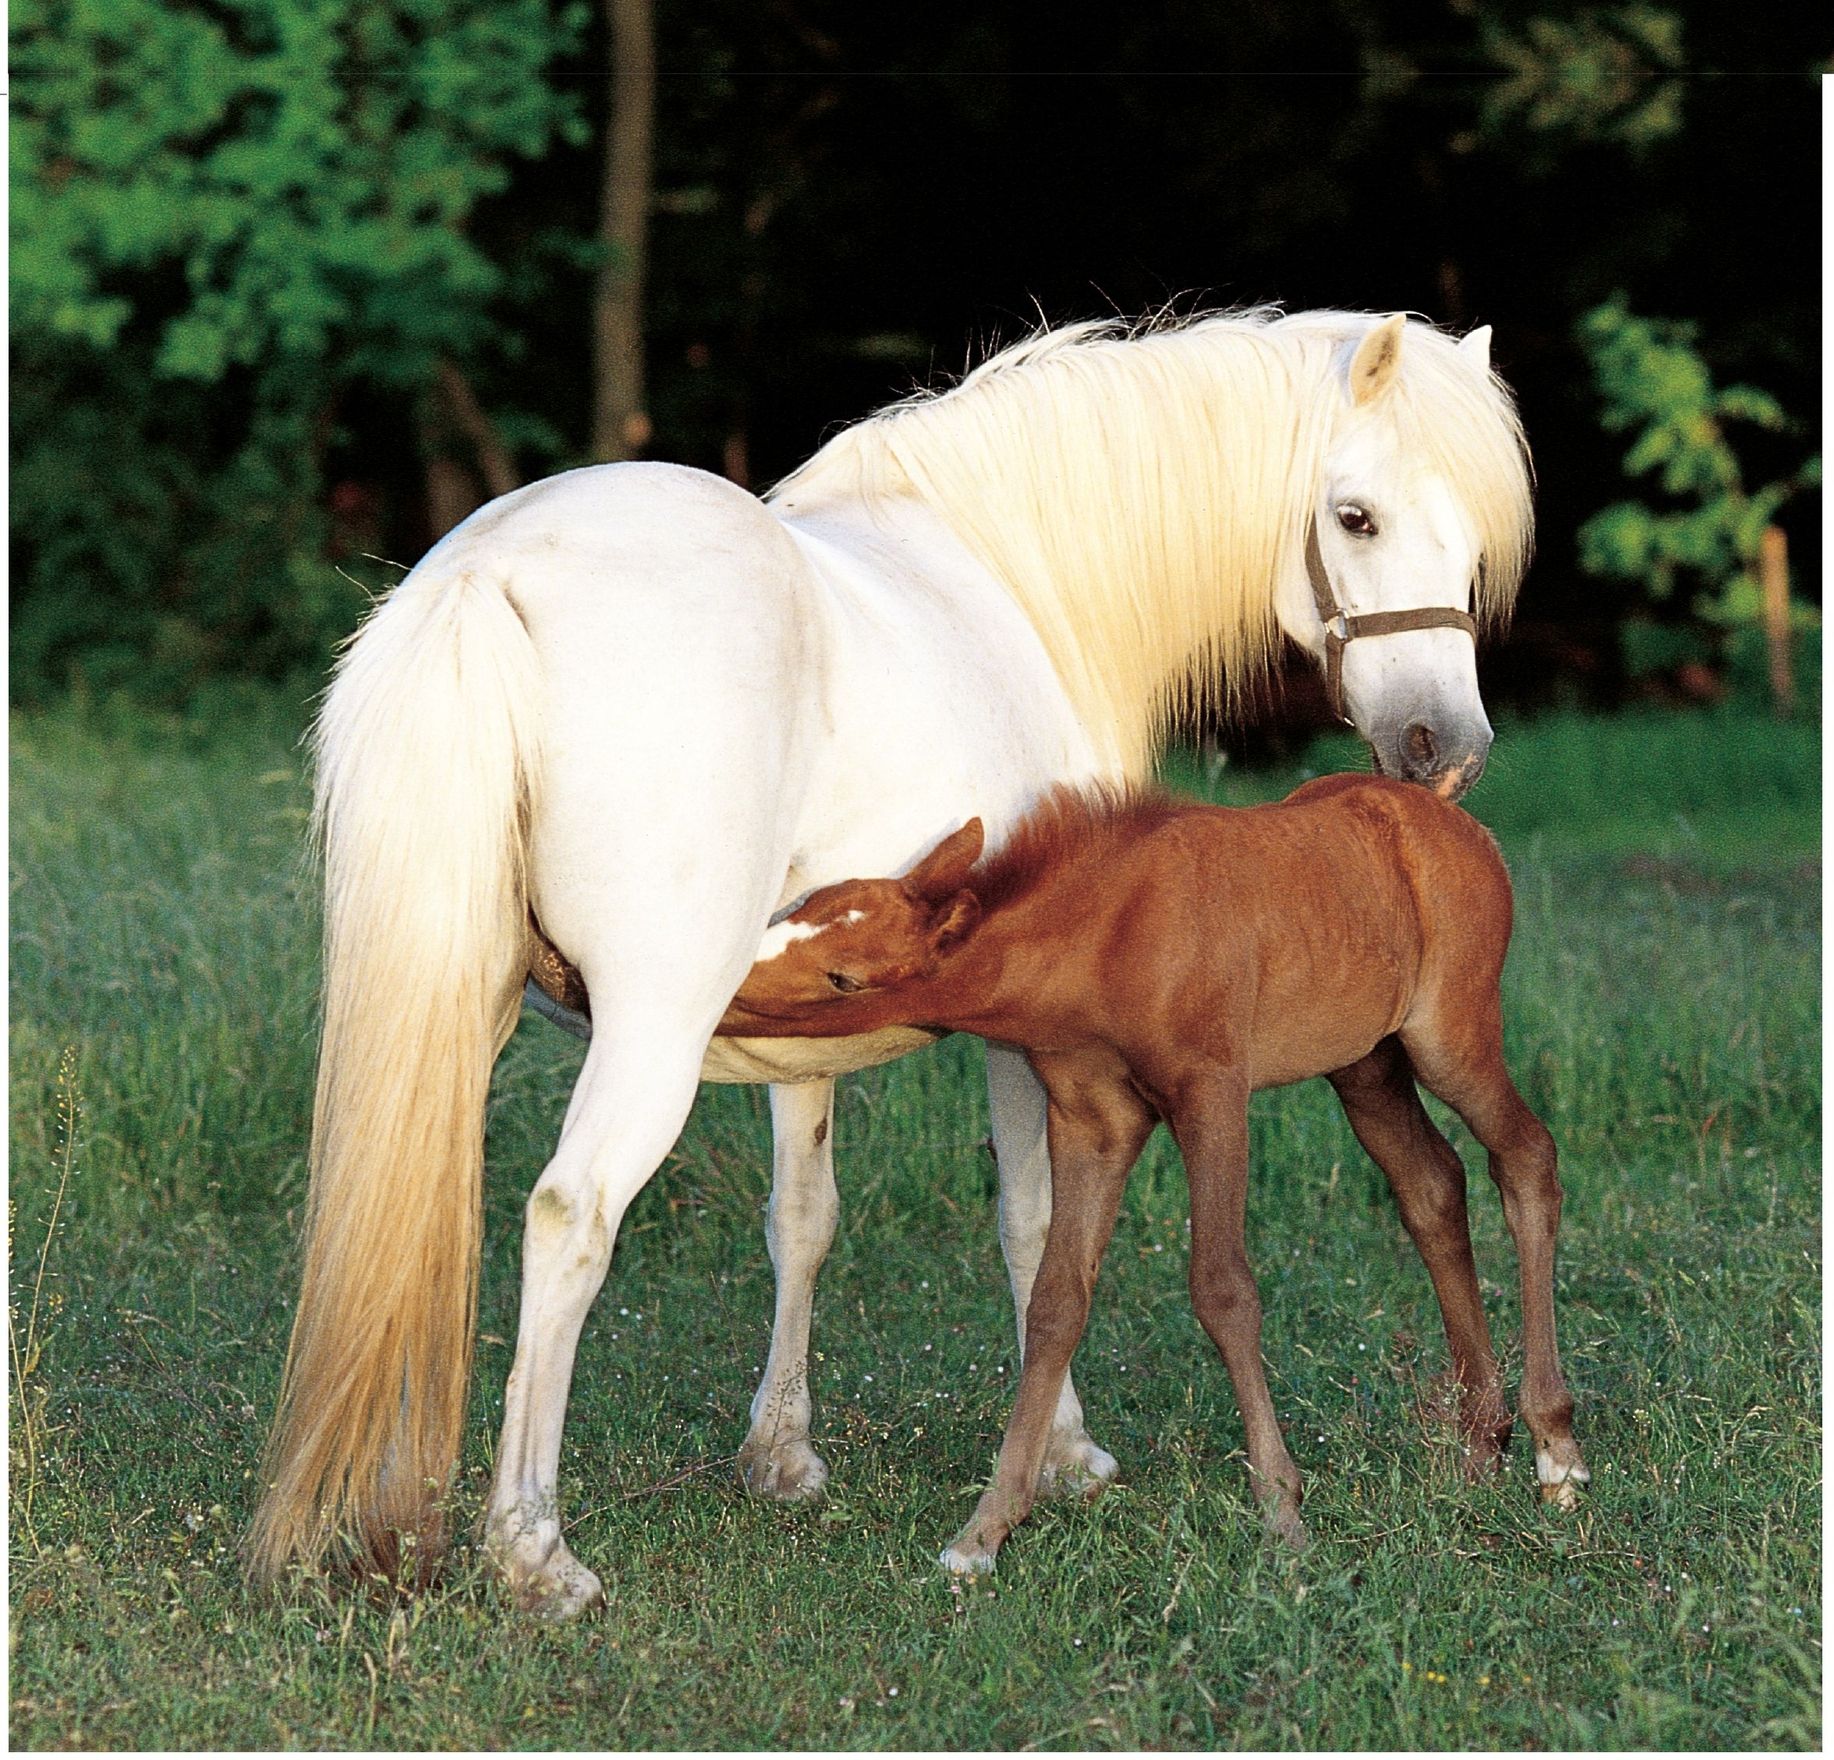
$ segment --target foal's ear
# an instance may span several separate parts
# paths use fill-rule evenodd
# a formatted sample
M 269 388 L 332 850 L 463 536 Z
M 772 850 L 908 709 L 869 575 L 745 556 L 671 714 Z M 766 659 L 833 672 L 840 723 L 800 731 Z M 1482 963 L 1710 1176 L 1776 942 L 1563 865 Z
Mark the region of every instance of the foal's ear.
M 948 951 L 966 939 L 978 923 L 981 913 L 978 899 L 972 891 L 961 890 L 946 904 L 938 906 L 932 918 L 929 935 L 931 947 L 937 954 Z
M 981 853 L 984 840 L 982 821 L 977 816 L 939 844 L 904 877 L 904 885 L 913 896 L 928 900 L 940 899 L 959 888 Z
M 1353 405 L 1365 406 L 1380 396 L 1392 382 L 1399 368 L 1403 334 L 1406 322 L 1405 313 L 1395 313 L 1374 326 L 1365 335 L 1352 356 L 1346 381 Z
M 1482 325 L 1468 332 L 1457 344 L 1458 351 L 1471 360 L 1480 373 L 1487 373 L 1489 369 L 1492 326 Z

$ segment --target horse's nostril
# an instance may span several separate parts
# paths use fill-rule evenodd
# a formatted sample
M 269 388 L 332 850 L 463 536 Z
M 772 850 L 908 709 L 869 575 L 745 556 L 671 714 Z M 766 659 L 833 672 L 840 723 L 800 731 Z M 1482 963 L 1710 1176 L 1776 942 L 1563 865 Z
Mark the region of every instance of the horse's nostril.
M 1434 773 L 1437 767 L 1438 755 L 1437 742 L 1431 727 L 1416 721 L 1405 728 L 1401 737 L 1401 749 L 1405 767 L 1410 776 L 1416 777 Z

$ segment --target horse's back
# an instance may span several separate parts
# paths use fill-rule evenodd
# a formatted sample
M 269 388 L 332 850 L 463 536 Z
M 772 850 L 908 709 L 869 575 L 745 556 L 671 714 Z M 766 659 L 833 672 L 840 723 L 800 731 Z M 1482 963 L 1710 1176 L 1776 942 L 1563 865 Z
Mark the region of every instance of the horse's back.
M 782 525 L 760 499 L 728 480 L 693 467 L 662 462 L 634 461 L 583 466 L 544 477 L 497 497 L 477 509 L 431 549 L 419 568 L 444 565 L 449 559 L 484 549 L 532 554 L 556 548 L 596 550 L 629 542 L 668 547 L 703 541 L 701 536 L 720 525 L 755 531 Z

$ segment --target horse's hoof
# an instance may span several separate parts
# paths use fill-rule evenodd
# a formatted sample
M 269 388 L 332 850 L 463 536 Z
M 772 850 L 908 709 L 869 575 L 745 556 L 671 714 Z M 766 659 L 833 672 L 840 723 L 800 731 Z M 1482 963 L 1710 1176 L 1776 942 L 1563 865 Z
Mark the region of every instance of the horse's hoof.
M 1040 1471 L 1037 1493 L 1038 1498 L 1095 1500 L 1118 1475 L 1118 1463 L 1110 1454 L 1092 1441 L 1084 1431 L 1070 1437 L 1053 1436 Z
M 953 1576 L 973 1577 L 993 1574 L 995 1566 L 995 1555 L 975 1542 L 959 1538 L 939 1554 L 941 1566 Z
M 816 1502 L 823 1495 L 829 1476 L 828 1466 L 805 1439 L 768 1446 L 748 1442 L 738 1456 L 738 1467 L 743 1482 L 749 1494 L 767 1500 L 788 1503 Z
M 574 1620 L 605 1605 L 604 1587 L 596 1574 L 579 1562 L 563 1544 L 558 1542 L 538 1565 L 526 1566 L 508 1562 L 498 1565 L 518 1611 L 544 1621 L 559 1622 Z

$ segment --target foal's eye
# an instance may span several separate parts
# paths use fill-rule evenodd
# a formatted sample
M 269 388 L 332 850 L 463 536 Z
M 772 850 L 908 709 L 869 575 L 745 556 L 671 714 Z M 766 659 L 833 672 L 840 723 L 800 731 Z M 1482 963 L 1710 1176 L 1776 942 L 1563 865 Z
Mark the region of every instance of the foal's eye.
M 1344 531 L 1354 536 L 1373 537 L 1376 533 L 1375 524 L 1367 512 L 1356 504 L 1341 504 L 1336 511 L 1339 522 Z
M 830 972 L 825 975 L 832 988 L 838 992 L 846 994 L 858 992 L 865 988 L 864 984 L 846 974 L 838 972 Z

